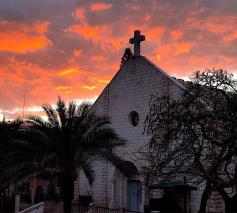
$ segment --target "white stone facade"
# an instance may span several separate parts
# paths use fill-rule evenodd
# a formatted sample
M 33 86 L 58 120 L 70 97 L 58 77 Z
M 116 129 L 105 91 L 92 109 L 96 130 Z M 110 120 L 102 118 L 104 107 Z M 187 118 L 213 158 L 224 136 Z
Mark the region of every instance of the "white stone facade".
M 121 138 L 126 139 L 126 145 L 116 151 L 123 159 L 133 163 L 140 174 L 142 165 L 138 161 L 139 155 L 139 150 L 148 144 L 149 140 L 148 136 L 144 132 L 144 122 L 149 109 L 149 102 L 151 95 L 169 95 L 175 98 L 180 96 L 184 88 L 180 82 L 169 76 L 153 64 L 146 58 L 141 55 L 130 60 L 121 68 L 96 101 L 92 107 L 92 111 L 97 115 L 105 115 L 110 117 L 112 122 L 111 126 Z M 136 180 L 141 181 L 142 187 L 140 205 L 138 210 L 142 212 L 145 202 L 145 195 L 143 179 L 142 175 L 135 175 L 132 177 L 127 177 L 123 174 L 113 165 L 105 161 L 101 162 L 95 162 L 96 179 L 92 187 L 90 187 L 82 171 L 75 185 L 75 200 L 79 195 L 92 195 L 94 204 L 116 208 L 129 208 L 130 202 L 128 196 L 131 195 L 128 193 L 128 184 L 134 183 L 130 187 L 136 187 Z M 202 188 L 200 185 L 200 190 L 191 193 L 189 212 L 197 212 L 199 205 Z M 132 111 L 136 111 L 139 115 L 139 122 L 137 126 L 133 126 L 129 119 L 129 115 Z

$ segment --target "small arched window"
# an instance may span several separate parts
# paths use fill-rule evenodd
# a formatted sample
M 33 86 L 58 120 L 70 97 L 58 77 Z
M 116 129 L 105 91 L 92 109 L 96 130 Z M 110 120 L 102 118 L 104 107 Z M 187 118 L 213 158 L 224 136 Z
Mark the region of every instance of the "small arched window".
M 139 115 L 136 111 L 132 111 L 131 113 L 130 111 L 129 117 L 129 121 L 133 126 L 137 126 L 139 122 Z

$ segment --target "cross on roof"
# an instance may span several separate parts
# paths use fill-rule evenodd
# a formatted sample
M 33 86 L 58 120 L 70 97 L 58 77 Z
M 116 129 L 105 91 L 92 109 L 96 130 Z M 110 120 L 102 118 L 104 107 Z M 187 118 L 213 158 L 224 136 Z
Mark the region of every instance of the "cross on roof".
M 145 40 L 145 36 L 144 35 L 140 35 L 140 31 L 139 30 L 135 30 L 137 31 L 134 31 L 134 37 L 132 38 L 130 38 L 129 42 L 130 44 L 134 44 L 134 55 L 136 56 L 140 56 L 140 42 Z

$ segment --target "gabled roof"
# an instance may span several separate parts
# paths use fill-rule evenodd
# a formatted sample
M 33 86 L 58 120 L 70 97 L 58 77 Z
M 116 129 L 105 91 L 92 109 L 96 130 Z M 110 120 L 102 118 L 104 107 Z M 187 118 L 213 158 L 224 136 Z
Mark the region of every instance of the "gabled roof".
M 179 87 L 180 89 L 185 90 L 185 88 L 184 84 L 181 83 L 180 80 L 176 79 L 177 78 L 172 77 L 160 68 L 157 66 L 147 58 L 144 56 L 135 56 L 131 58 L 131 59 L 124 63 L 124 64 L 117 72 L 111 80 L 106 86 L 102 92 L 99 96 L 95 101 L 93 105 L 95 104 L 100 97 L 110 85 L 116 77 L 123 69 L 123 68 L 126 64 L 127 63 L 131 60 L 141 59 L 145 61 L 146 63 L 154 68 L 160 73 L 165 76 L 171 81 Z
M 144 60 L 152 66 L 158 71 L 164 75 L 168 78 L 174 83 L 182 89 L 185 89 L 184 85 L 180 83 L 180 81 L 173 77 L 172 77 L 169 75 L 164 71 L 148 59 L 144 56 L 141 56 Z

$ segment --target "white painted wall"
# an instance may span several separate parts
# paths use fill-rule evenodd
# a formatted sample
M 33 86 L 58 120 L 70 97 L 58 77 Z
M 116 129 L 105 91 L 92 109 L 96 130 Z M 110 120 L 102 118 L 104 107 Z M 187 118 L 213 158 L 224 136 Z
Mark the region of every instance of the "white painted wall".
M 19 212 L 17 213 L 44 213 L 44 203 L 43 202 L 38 204 L 37 204 L 26 209 Z
M 160 96 L 169 95 L 177 99 L 181 94 L 183 90 L 181 84 L 167 75 L 144 57 L 138 57 L 127 62 L 115 76 L 109 85 L 104 90 L 92 107 L 92 111 L 99 115 L 105 115 L 110 117 L 112 121 L 111 127 L 115 130 L 118 135 L 127 141 L 125 146 L 115 151 L 126 160 L 131 162 L 140 170 L 141 166 L 136 159 L 139 155 L 138 151 L 144 147 L 149 141 L 148 136 L 144 134 L 144 122 L 149 109 L 150 95 L 156 95 Z M 113 204 L 114 195 L 113 188 L 115 167 L 105 161 L 100 162 L 95 162 L 94 166 L 96 173 L 96 178 L 92 188 L 92 194 L 95 204 L 101 205 L 105 205 L 107 200 L 107 206 L 125 208 L 127 203 L 126 189 L 123 189 L 124 193 L 123 198 L 119 199 L 118 203 Z M 75 190 L 75 194 L 87 194 L 90 189 L 84 175 L 80 174 L 78 181 L 79 185 Z M 139 113 L 139 124 L 134 127 L 129 121 L 129 114 L 131 111 L 135 111 Z M 191 201 L 195 204 L 196 199 L 199 200 L 200 193 L 194 193 L 196 198 Z M 142 181 L 142 176 L 138 178 Z M 123 187 L 127 187 L 125 183 Z

